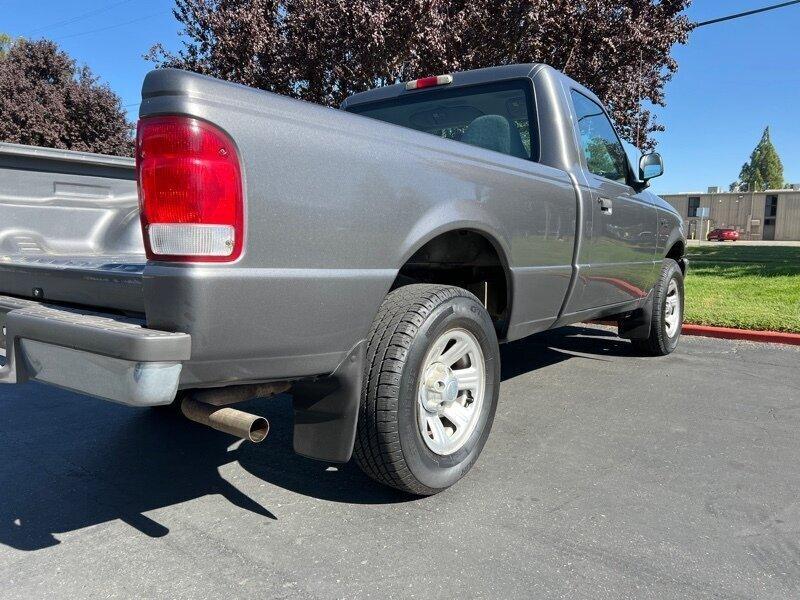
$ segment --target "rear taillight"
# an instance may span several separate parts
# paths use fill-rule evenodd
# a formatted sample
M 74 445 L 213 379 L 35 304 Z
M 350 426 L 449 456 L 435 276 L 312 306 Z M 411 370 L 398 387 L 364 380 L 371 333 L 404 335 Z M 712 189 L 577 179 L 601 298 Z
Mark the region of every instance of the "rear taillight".
M 147 259 L 167 261 L 223 262 L 236 260 L 242 252 L 244 230 L 242 179 L 238 156 L 232 140 L 223 132 L 209 123 L 185 116 L 161 116 L 141 118 L 137 127 L 136 162 L 141 220 Z

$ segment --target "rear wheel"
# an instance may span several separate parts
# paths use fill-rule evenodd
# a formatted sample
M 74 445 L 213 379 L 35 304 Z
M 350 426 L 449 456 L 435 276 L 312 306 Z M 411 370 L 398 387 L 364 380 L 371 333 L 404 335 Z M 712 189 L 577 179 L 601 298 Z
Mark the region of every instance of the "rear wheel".
M 376 316 L 368 341 L 365 378 L 354 455 L 360 467 L 373 479 L 401 490 L 420 495 L 434 494 L 452 485 L 465 475 L 477 459 L 489 435 L 498 399 L 500 366 L 498 342 L 490 316 L 475 296 L 461 288 L 439 285 L 417 284 L 399 288 L 388 295 Z
M 676 349 L 681 332 L 684 309 L 684 289 L 683 274 L 677 262 L 671 259 L 665 259 L 663 263 L 661 273 L 654 289 L 652 301 L 653 302 L 650 332 L 648 337 L 644 339 L 632 339 L 631 343 L 640 352 L 648 355 L 663 356 L 669 354 Z

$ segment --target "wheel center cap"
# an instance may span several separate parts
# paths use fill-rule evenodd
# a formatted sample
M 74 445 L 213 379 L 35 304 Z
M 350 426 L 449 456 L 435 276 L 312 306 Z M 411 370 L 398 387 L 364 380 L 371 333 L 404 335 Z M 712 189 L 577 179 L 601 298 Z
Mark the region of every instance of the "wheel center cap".
M 454 402 L 458 395 L 459 388 L 457 379 L 450 368 L 442 363 L 434 363 L 426 370 L 424 384 L 424 396 L 423 403 L 426 410 L 435 413 L 441 412 L 445 407 Z
M 446 384 L 443 396 L 446 403 L 450 403 L 454 401 L 458 394 L 458 382 L 453 376 Z

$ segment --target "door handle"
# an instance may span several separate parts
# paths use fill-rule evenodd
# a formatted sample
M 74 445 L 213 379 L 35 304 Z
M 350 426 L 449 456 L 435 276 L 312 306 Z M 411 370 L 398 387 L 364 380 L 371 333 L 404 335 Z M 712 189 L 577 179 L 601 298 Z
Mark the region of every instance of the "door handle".
M 598 202 L 600 206 L 601 211 L 603 214 L 612 215 L 613 213 L 613 204 L 611 199 L 603 197 L 599 197 Z

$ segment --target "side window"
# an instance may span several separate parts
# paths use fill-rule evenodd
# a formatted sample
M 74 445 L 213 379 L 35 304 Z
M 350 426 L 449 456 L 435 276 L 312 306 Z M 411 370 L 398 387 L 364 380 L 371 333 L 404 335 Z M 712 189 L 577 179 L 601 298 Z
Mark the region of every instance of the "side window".
M 626 157 L 624 149 L 603 109 L 596 103 L 574 89 L 571 93 L 573 103 L 578 120 L 578 124 L 581 146 L 587 161 L 588 168 L 591 173 L 610 180 L 625 183 L 627 179 Z
M 461 142 L 524 159 L 538 160 L 538 134 L 535 130 L 535 119 L 531 119 L 533 102 L 529 80 L 488 84 L 458 88 L 445 88 L 410 92 L 391 100 L 348 107 L 348 111 L 437 136 Z

